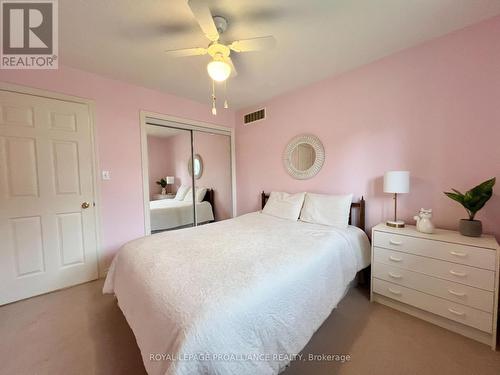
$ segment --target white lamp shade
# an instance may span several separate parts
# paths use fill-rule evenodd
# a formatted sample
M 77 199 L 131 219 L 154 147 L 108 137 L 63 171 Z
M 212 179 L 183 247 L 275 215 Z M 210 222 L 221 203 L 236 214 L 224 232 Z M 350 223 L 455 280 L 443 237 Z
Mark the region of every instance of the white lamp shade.
M 410 189 L 410 175 L 409 171 L 390 171 L 385 173 L 384 178 L 384 193 L 409 193 Z
M 166 179 L 166 183 L 169 184 L 167 185 L 174 184 L 175 178 L 174 176 L 168 176 L 164 179 Z

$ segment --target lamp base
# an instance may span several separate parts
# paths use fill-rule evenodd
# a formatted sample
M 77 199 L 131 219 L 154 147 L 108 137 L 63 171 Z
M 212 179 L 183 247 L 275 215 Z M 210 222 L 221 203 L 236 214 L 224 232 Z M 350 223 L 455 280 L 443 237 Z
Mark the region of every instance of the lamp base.
M 404 228 L 405 226 L 405 222 L 403 221 L 397 220 L 399 221 L 388 221 L 387 220 L 386 225 L 394 228 Z

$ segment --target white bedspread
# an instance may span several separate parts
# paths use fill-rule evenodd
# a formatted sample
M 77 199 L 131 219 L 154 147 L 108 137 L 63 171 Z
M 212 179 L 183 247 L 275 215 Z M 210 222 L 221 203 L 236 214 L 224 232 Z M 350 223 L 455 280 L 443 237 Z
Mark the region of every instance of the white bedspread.
M 193 206 L 192 202 L 180 201 L 173 199 L 161 199 L 163 200 L 150 201 L 151 230 L 164 230 L 183 226 L 194 223 Z M 214 217 L 212 207 L 208 201 L 198 202 L 196 206 L 198 223 L 203 223 L 213 221 Z
M 357 272 L 369 264 L 369 242 L 364 232 L 354 227 L 343 230 L 301 222 L 293 222 L 256 212 L 233 219 L 198 227 L 157 234 L 130 242 L 121 249 L 113 261 L 104 286 L 104 293 L 115 293 L 121 308 L 136 337 L 148 374 L 237 374 L 241 375 L 276 374 L 290 361 L 289 355 L 299 353 L 342 298 Z M 163 353 L 165 360 L 158 360 Z M 278 359 L 277 354 L 286 355 Z

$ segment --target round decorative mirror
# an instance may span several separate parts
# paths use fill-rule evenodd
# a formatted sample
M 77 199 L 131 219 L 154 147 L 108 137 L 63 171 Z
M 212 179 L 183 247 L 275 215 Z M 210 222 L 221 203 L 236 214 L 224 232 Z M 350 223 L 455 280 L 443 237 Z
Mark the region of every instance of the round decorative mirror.
M 325 156 L 324 148 L 319 138 L 313 135 L 301 135 L 292 139 L 288 144 L 284 152 L 283 159 L 285 168 L 290 175 L 296 179 L 309 179 L 316 175 L 320 170 L 324 162 Z
M 203 171 L 203 162 L 201 157 L 199 154 L 195 154 L 194 157 L 194 162 L 191 157 L 188 163 L 188 171 L 190 175 L 190 177 L 193 173 L 192 169 L 194 168 L 194 177 L 195 179 L 199 179 L 202 175 Z

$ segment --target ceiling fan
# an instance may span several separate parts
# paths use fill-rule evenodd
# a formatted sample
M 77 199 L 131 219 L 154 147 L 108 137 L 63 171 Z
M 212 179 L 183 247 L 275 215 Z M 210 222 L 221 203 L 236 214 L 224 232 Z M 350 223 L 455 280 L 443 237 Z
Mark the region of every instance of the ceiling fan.
M 236 76 L 237 72 L 231 58 L 231 52 L 237 53 L 270 49 L 275 46 L 277 40 L 272 36 L 266 36 L 239 40 L 226 44 L 219 42 L 221 35 L 228 29 L 228 23 L 227 19 L 221 16 L 213 16 L 209 8 L 206 0 L 188 0 L 188 4 L 201 29 L 210 41 L 207 47 L 198 47 L 165 51 L 168 56 L 175 57 L 202 56 L 207 54 L 211 57 L 211 61 L 207 64 L 207 70 L 210 77 L 213 81 L 224 82 L 231 76 Z M 215 84 L 213 82 L 212 89 L 212 114 L 216 114 Z M 226 100 L 223 107 L 228 108 Z

